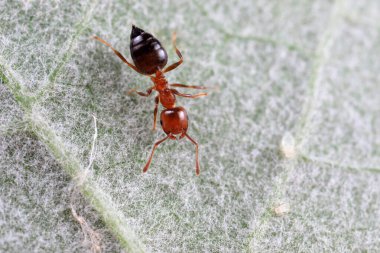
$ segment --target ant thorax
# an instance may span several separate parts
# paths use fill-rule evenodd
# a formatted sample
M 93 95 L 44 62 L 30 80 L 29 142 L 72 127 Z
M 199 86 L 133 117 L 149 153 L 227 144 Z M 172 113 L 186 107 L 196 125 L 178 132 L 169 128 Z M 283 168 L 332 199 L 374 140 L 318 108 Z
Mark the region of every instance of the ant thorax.
M 157 71 L 155 77 L 151 77 L 151 79 L 155 84 L 155 89 L 158 91 L 162 91 L 168 88 L 168 83 L 165 77 L 161 71 Z

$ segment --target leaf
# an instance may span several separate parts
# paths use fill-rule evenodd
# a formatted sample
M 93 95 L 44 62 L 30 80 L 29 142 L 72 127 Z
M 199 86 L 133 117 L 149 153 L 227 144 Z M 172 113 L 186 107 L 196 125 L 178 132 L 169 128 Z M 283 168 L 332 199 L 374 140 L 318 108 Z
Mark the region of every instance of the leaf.
M 0 171 L 2 175 L 0 179 L 1 191 L 0 205 L 1 211 L 0 250 L 4 252 L 38 252 L 45 251 L 60 252 L 64 251 L 81 252 L 98 247 L 107 251 L 120 251 L 120 247 L 108 230 L 104 229 L 104 224 L 97 213 L 85 202 L 83 197 L 74 188 L 69 176 L 60 167 L 43 144 L 39 141 L 23 119 L 24 115 L 10 93 L 1 82 L 0 91 L 0 97 L 2 104 L 0 112 L 1 123 L 0 134 Z M 80 229 L 80 224 L 74 220 L 72 210 L 88 218 L 85 225 L 90 226 L 85 230 Z M 93 235 L 102 236 L 101 242 L 91 239 Z
M 69 202 L 68 178 L 60 179 L 65 171 L 101 217 L 107 227 L 118 239 L 110 237 L 105 231 L 104 250 L 118 251 L 117 241 L 127 252 L 251 252 L 375 251 L 379 250 L 380 211 L 379 206 L 380 137 L 378 72 L 379 28 L 376 19 L 380 11 L 380 5 L 372 1 L 342 1 L 297 2 L 292 1 L 186 2 L 145 3 L 128 1 L 100 2 L 1 3 L 0 72 L 5 86 L 1 90 L 2 97 L 16 101 L 2 104 L 1 118 L 3 146 L 1 156 L 6 158 L 3 175 L 25 175 L 28 148 L 32 150 L 33 171 L 41 166 L 55 176 L 37 174 L 37 179 L 22 179 L 16 182 L 33 182 L 34 188 L 26 188 L 52 208 L 47 222 L 26 216 L 17 223 L 2 221 L 12 231 L 31 221 L 37 227 L 53 227 L 61 219 L 62 239 L 29 246 L 31 250 L 43 247 L 56 250 L 55 242 L 59 242 L 61 249 L 76 251 L 80 244 L 72 217 L 56 215 Z M 154 33 L 167 49 L 171 63 L 177 59 L 170 42 L 171 32 L 177 31 L 178 45 L 186 60 L 179 69 L 168 74 L 168 81 L 216 87 L 207 98 L 193 100 L 179 99 L 178 104 L 187 108 L 190 118 L 189 134 L 200 143 L 201 176 L 195 177 L 194 145 L 185 141 L 169 141 L 159 147 L 147 175 L 140 173 L 154 142 L 163 136 L 162 131 L 151 133 L 153 100 L 125 94 L 132 88 L 143 90 L 149 87 L 151 81 L 129 69 L 105 46 L 89 38 L 93 34 L 102 37 L 128 57 L 129 32 L 132 23 Z M 24 229 L 27 239 L 19 241 L 21 246 L 34 238 L 42 239 L 52 236 L 39 229 Z M 13 192 L 16 200 L 26 195 L 13 184 L 3 183 L 1 192 Z M 44 212 L 28 204 L 22 210 L 40 215 Z M 12 237 L 4 237 L 2 245 L 10 245 L 10 238 L 20 238 L 14 231 Z M 48 179 L 50 188 L 53 195 L 46 196 L 43 191 Z M 8 204 L 4 210 L 13 214 L 16 206 Z M 97 215 L 82 213 L 89 220 L 98 220 Z M 17 151 L 19 159 L 11 159 L 10 149 Z M 57 203 L 61 195 L 66 197 L 65 203 Z M 3 193 L 2 202 L 11 197 Z M 72 245 L 67 238 L 77 238 Z M 34 198 L 30 203 L 40 202 Z

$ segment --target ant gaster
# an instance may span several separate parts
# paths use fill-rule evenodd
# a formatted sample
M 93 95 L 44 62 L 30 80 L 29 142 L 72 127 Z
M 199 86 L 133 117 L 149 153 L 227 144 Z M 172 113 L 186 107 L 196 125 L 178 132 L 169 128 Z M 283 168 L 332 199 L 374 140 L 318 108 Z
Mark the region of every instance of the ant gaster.
M 178 134 L 180 139 L 185 137 L 189 140 L 196 146 L 196 175 L 199 175 L 200 171 L 198 149 L 198 143 L 187 134 L 188 124 L 188 116 L 186 110 L 182 107 L 176 107 L 176 95 L 188 98 L 196 98 L 207 95 L 207 93 L 201 93 L 194 95 L 181 93 L 172 87 L 188 88 L 195 89 L 207 89 L 203 86 L 192 86 L 176 83 L 170 85 L 163 74 L 176 68 L 183 63 L 183 58 L 181 53 L 176 46 L 176 34 L 173 32 L 172 42 L 179 59 L 179 61 L 165 68 L 168 58 L 166 51 L 161 44 L 155 37 L 132 24 L 130 50 L 134 65 L 127 61 L 124 56 L 107 42 L 96 36 L 92 37 L 109 47 L 110 47 L 117 56 L 132 69 L 141 74 L 149 76 L 155 85 L 147 89 L 145 93 L 134 89 L 130 92 L 135 92 L 141 96 L 149 97 L 153 90 L 159 93 L 155 98 L 153 129 L 156 130 L 156 122 L 159 102 L 166 109 L 161 112 L 160 118 L 160 122 L 163 129 L 167 136 L 154 144 L 151 154 L 142 172 L 147 172 L 150 165 L 155 150 L 157 146 L 169 138 L 175 140 Z

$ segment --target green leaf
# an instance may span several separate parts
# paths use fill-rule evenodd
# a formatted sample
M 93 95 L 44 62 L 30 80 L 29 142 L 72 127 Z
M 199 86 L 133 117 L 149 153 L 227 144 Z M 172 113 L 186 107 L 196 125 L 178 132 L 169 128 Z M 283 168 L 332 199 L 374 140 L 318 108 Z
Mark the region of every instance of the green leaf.
M 0 2 L 0 95 L 2 103 L 0 111 L 1 203 L 2 209 L 0 251 L 95 251 L 97 242 L 91 241 L 91 231 L 101 234 L 100 246 L 104 251 L 153 252 L 270 252 L 380 251 L 380 211 L 380 120 L 379 77 L 380 29 L 377 19 L 380 13 L 380 5 L 373 1 L 286 1 L 199 2 L 179 1 L 159 3 L 135 1 L 96 2 Z M 157 150 L 147 175 L 141 172 L 154 142 L 165 135 L 160 131 L 152 132 L 154 96 L 147 99 L 126 94 L 132 88 L 144 90 L 152 85 L 149 79 L 136 73 L 120 61 L 110 49 L 90 38 L 93 33 L 103 38 L 129 58 L 129 36 L 132 23 L 154 34 L 168 50 L 170 63 L 177 60 L 170 38 L 173 31 L 177 32 L 178 46 L 185 58 L 184 64 L 167 75 L 168 81 L 213 87 L 206 98 L 190 100 L 180 97 L 177 104 L 186 107 L 190 117 L 189 133 L 200 145 L 201 176 L 195 177 L 195 147 L 185 140 L 164 142 Z M 70 211 L 71 206 L 89 223 L 90 230 L 83 229 Z M 78 190 L 84 197 L 71 198 Z

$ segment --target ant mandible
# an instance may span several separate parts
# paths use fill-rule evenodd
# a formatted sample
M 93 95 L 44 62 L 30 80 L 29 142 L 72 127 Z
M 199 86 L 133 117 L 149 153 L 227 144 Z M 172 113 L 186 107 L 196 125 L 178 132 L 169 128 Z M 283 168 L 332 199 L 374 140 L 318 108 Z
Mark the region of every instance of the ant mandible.
M 185 137 L 196 146 L 196 175 L 200 174 L 198 147 L 198 143 L 187 134 L 188 124 L 188 116 L 186 110 L 182 107 L 175 107 L 176 95 L 188 98 L 196 98 L 206 96 L 208 93 L 201 93 L 194 95 L 181 93 L 172 87 L 177 87 L 195 89 L 207 89 L 203 86 L 191 86 L 179 83 L 169 84 L 164 75 L 166 73 L 176 68 L 183 63 L 183 56 L 176 46 L 176 34 L 173 32 L 172 42 L 176 52 L 180 60 L 165 68 L 168 58 L 166 51 L 158 40 L 152 35 L 137 27 L 132 24 L 130 50 L 134 65 L 127 61 L 124 56 L 107 42 L 96 36 L 92 37 L 112 49 L 115 54 L 125 63 L 131 68 L 140 74 L 149 76 L 154 85 L 146 90 L 146 93 L 137 91 L 134 89 L 130 92 L 135 92 L 139 95 L 149 97 L 154 89 L 158 94 L 155 98 L 153 129 L 156 130 L 156 122 L 159 102 L 166 109 L 161 112 L 160 118 L 160 122 L 163 129 L 167 136 L 154 144 L 151 154 L 142 172 L 147 172 L 150 165 L 157 146 L 169 138 L 175 140 L 178 134 L 180 139 Z

